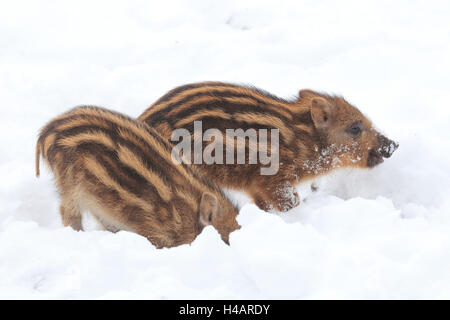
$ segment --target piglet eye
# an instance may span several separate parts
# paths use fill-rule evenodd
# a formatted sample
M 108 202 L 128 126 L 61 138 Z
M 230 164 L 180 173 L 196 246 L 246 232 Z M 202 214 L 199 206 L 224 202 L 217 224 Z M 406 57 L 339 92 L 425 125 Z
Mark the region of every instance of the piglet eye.
M 355 126 L 356 127 L 351 127 L 350 129 L 350 133 L 354 135 L 358 135 L 361 131 L 361 129 L 360 128 Z
M 362 131 L 361 126 L 359 123 L 353 123 L 348 127 L 346 131 L 351 135 L 353 136 L 357 136 L 360 135 L 361 131 Z

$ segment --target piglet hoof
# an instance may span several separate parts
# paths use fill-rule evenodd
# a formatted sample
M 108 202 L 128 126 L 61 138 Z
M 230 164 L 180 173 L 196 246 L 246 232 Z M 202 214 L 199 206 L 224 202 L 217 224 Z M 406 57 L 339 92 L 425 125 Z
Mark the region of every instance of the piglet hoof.
M 281 199 L 280 198 L 278 202 L 276 205 L 276 209 L 280 212 L 286 212 L 300 205 L 300 200 L 299 196 L 297 192 L 293 192 L 290 196 L 285 197 Z
M 267 212 L 271 212 L 274 211 L 274 206 L 267 201 L 266 200 L 258 199 L 254 201 L 255 203 L 258 207 L 260 209 Z

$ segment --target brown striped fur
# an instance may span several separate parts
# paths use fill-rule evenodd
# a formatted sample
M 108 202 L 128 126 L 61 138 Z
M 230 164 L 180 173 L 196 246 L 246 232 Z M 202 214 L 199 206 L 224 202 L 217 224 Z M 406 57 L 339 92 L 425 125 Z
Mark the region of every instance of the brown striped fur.
M 196 165 L 204 175 L 223 187 L 245 191 L 262 210 L 271 210 L 286 211 L 298 205 L 299 198 L 293 187 L 300 182 L 317 176 L 339 167 L 372 167 L 382 161 L 382 156 L 388 157 L 398 145 L 380 134 L 374 129 L 371 122 L 357 109 L 341 97 L 324 94 L 308 90 L 301 90 L 297 98 L 290 100 L 282 99 L 256 88 L 220 82 L 204 82 L 180 86 L 170 91 L 155 102 L 138 118 L 161 133 L 166 139 L 170 139 L 173 130 L 180 128 L 188 129 L 192 133 L 194 120 L 202 120 L 203 131 L 213 128 L 219 129 L 224 135 L 226 129 L 279 129 L 280 137 L 280 167 L 278 173 L 272 176 L 259 175 L 261 164 L 228 164 Z M 350 126 L 358 126 L 361 131 L 358 135 L 349 134 Z
M 205 226 L 212 224 L 221 235 L 224 241 L 228 242 L 230 232 L 240 228 L 235 219 L 238 212 L 236 208 L 224 195 L 219 188 L 196 173 L 196 169 L 173 163 L 170 155 L 171 145 L 157 133 L 146 125 L 121 114 L 98 107 L 82 105 L 50 121 L 41 131 L 36 148 L 36 175 L 39 176 L 39 160 L 41 154 L 53 172 L 61 198 L 60 212 L 64 226 L 70 226 L 77 230 L 82 230 L 81 212 L 87 210 L 97 219 L 104 228 L 111 231 L 126 230 L 138 233 L 146 237 L 157 247 L 170 247 L 192 242 Z

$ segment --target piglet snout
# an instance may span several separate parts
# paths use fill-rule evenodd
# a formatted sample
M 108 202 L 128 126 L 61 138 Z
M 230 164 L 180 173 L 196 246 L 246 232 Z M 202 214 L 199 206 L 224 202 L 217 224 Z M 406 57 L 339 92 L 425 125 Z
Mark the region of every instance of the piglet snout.
M 383 135 L 379 135 L 378 140 L 379 138 L 379 146 L 378 150 L 381 155 L 385 158 L 389 158 L 399 146 L 399 143 L 389 139 Z

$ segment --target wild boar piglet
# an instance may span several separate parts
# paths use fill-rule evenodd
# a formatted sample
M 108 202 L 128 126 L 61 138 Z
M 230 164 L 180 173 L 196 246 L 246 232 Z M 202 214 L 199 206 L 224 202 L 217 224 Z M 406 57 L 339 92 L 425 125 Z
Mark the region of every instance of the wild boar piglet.
M 145 236 L 157 247 L 170 247 L 192 242 L 206 225 L 213 225 L 218 231 L 224 241 L 228 243 L 230 233 L 239 228 L 236 218 L 238 210 L 225 196 L 219 188 L 197 173 L 196 169 L 174 163 L 171 158 L 171 145 L 150 127 L 119 113 L 95 106 L 80 106 L 54 119 L 44 126 L 39 136 L 36 148 L 36 175 L 39 176 L 39 160 L 41 154 L 53 172 L 61 200 L 60 211 L 63 224 L 77 230 L 82 230 L 82 211 L 89 211 L 104 228 L 111 231 L 126 230 Z
M 138 119 L 152 126 L 167 140 L 172 140 L 174 132 L 179 129 L 185 129 L 192 137 L 192 147 L 194 151 L 199 139 L 196 135 L 197 127 L 203 132 L 218 132 L 227 138 L 234 132 L 235 142 L 228 146 L 228 139 L 202 137 L 202 150 L 209 151 L 208 146 L 214 144 L 215 159 L 238 159 L 240 150 L 236 147 L 239 143 L 238 139 L 244 140 L 245 161 L 230 163 L 226 161 L 197 162 L 198 153 L 192 153 L 191 162 L 207 177 L 222 187 L 246 192 L 260 208 L 267 211 L 273 209 L 283 212 L 299 205 L 300 201 L 295 185 L 338 168 L 348 167 L 371 168 L 383 162 L 383 158 L 389 158 L 399 145 L 384 136 L 376 130 L 369 119 L 342 97 L 325 94 L 306 89 L 300 91 L 298 97 L 290 100 L 281 99 L 265 91 L 252 87 L 219 82 L 205 82 L 185 85 L 171 90 L 150 106 Z M 253 137 L 257 141 L 257 145 L 250 143 Z M 266 174 L 268 165 L 272 170 Z M 237 132 L 244 133 L 239 138 Z

